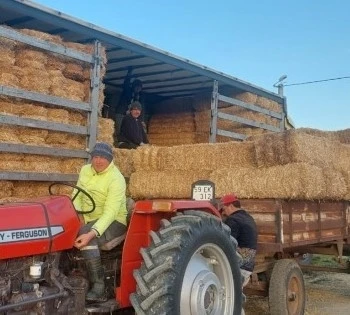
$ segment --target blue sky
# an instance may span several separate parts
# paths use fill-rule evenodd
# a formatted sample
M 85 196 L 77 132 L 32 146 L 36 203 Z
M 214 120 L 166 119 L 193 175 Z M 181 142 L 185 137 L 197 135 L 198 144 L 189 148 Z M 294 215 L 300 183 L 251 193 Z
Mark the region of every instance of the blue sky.
M 239 1 L 229 0 L 142 0 L 125 1 L 113 0 L 77 0 L 73 1 L 37 0 L 35 2 L 57 10 L 172 53 L 179 56 L 210 67 L 269 90 L 277 92 L 273 85 L 282 74 L 287 75 L 286 85 L 303 82 L 350 76 L 350 0 L 309 0 L 244 0 Z M 350 78 L 312 84 L 285 87 L 289 114 L 297 127 L 307 127 L 325 130 L 337 130 L 350 128 Z

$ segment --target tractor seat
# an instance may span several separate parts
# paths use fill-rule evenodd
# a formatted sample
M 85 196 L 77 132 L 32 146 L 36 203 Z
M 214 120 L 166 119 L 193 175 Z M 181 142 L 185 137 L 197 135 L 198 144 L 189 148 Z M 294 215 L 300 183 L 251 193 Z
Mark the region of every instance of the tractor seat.
M 124 234 L 120 236 L 113 239 L 106 243 L 101 246 L 100 247 L 101 250 L 108 251 L 112 249 L 118 245 L 123 242 L 126 236 L 126 233 L 124 233 Z M 127 198 L 126 200 L 126 204 L 128 213 L 127 218 L 127 226 L 129 223 L 130 217 L 134 207 L 135 203 L 135 201 L 131 198 Z
M 101 250 L 108 251 L 112 249 L 118 245 L 123 241 L 124 241 L 125 237 L 126 237 L 126 233 L 125 233 L 122 235 L 117 237 L 106 243 L 101 246 L 100 247 Z

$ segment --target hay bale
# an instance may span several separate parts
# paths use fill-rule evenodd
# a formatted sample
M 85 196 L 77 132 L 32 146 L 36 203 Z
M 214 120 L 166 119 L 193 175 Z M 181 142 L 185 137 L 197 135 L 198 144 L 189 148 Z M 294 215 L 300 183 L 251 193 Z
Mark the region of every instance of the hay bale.
M 255 144 L 255 151 L 257 163 L 259 167 L 266 167 L 270 166 L 301 162 L 305 162 L 323 167 L 334 167 L 338 163 L 339 151 L 343 150 L 347 151 L 347 147 L 342 147 L 340 143 L 328 140 L 324 138 L 314 136 L 295 130 L 289 130 L 281 133 L 269 133 L 265 135 L 250 138 Z
M 0 51 L 6 52 L 7 51 L 13 51 L 14 53 L 16 46 L 17 48 L 17 42 L 13 40 L 9 39 L 5 37 L 1 37 L 0 35 Z
M 69 124 L 71 124 L 81 126 L 87 126 L 87 114 L 83 112 L 77 111 L 70 111 L 69 114 Z
M 28 155 L 24 155 L 22 162 L 22 171 L 40 173 L 60 173 L 61 171 L 61 159 L 57 157 L 49 156 L 38 155 L 26 154 Z
M 1 73 L 0 74 L 0 85 L 3 85 L 12 87 L 16 87 L 16 88 L 20 87 L 20 80 L 18 76 L 13 73 L 3 72 Z M 15 70 L 13 68 L 19 69 L 18 70 L 18 72 L 21 73 L 21 69 L 17 67 L 12 67 L 11 70 Z M 8 71 L 8 69 L 4 70 L 7 71 Z
M 264 97 L 258 96 L 255 105 L 256 103 L 256 105 L 269 110 L 280 113 L 283 111 L 283 106 L 275 101 L 268 99 Z
M 134 165 L 136 171 L 146 170 L 159 171 L 170 171 L 177 170 L 181 171 L 185 170 L 192 171 L 211 171 L 218 168 L 245 167 L 255 167 L 254 152 L 254 144 L 250 142 L 235 142 L 231 142 L 216 144 L 199 144 L 168 147 L 155 147 L 151 146 L 138 148 L 134 154 Z
M 47 130 L 32 128 L 19 127 L 18 129 L 17 127 L 17 136 L 20 142 L 21 142 L 25 144 L 36 145 L 40 145 L 45 144 L 45 140 L 48 134 Z
M 258 96 L 255 94 L 248 92 L 244 92 L 236 95 L 233 97 L 235 98 L 246 103 L 255 104 L 257 101 Z
M 343 185 L 344 181 L 341 177 L 340 173 L 331 173 L 319 167 L 305 163 L 298 163 L 294 164 L 280 165 L 272 167 L 259 169 L 251 168 L 219 169 L 211 173 L 210 178 L 216 185 L 216 193 L 218 197 L 230 192 L 234 191 L 243 199 L 256 198 L 260 199 L 269 198 L 294 199 L 304 199 L 308 200 L 321 199 L 342 199 L 346 193 Z
M 113 149 L 114 162 L 116 166 L 117 166 L 124 177 L 130 177 L 133 172 L 135 171 L 133 157 L 135 150 L 117 149 Z
M 21 30 L 16 30 L 24 34 L 46 41 L 53 42 L 57 44 L 62 44 L 63 40 L 62 39 L 59 35 L 52 35 L 48 33 L 43 32 L 31 29 L 19 29 Z
M 51 83 L 50 82 L 50 77 L 46 70 L 44 69 L 38 69 L 27 67 L 21 69 L 21 77 L 19 81 L 20 87 L 24 89 L 41 93 L 47 94 L 49 91 Z
M 18 105 L 16 105 L 20 108 L 19 112 L 19 116 L 26 118 L 34 119 L 39 120 L 47 120 L 47 114 L 48 110 L 44 106 L 28 103 L 22 103 Z
M 6 99 L 0 99 L 0 114 L 7 115 L 19 116 L 22 110 L 22 108 L 18 103 L 12 102 L 8 99 L 4 98 Z
M 69 122 L 69 118 L 70 114 L 68 110 L 60 108 L 49 108 L 47 112 L 47 119 L 50 121 L 59 123 L 68 124 Z
M 35 69 L 43 71 L 45 71 L 45 67 L 47 62 L 47 53 L 30 48 L 24 47 L 19 48 L 16 53 L 16 58 L 15 65 L 22 68 L 26 68 Z
M 196 181 L 202 179 L 207 179 L 209 176 L 209 172 L 201 171 L 193 172 L 186 171 L 160 172 L 138 171 L 131 174 L 129 185 L 129 190 L 131 197 L 136 199 L 151 198 L 191 198 L 191 184 Z
M 23 198 L 13 197 L 6 197 L 4 198 L 0 198 L 0 204 L 3 204 L 12 203 L 24 201 L 24 199 Z
M 83 165 L 86 164 L 86 160 L 85 159 L 77 158 L 61 158 L 60 161 L 60 167 L 59 172 L 65 174 L 79 174 L 80 171 Z
M 0 142 L 11 143 L 19 143 L 21 142 L 18 136 L 18 133 L 16 127 L 14 126 L 0 125 Z
M 65 98 L 77 101 L 85 101 L 85 92 L 86 88 L 85 87 L 86 83 L 78 82 L 67 78 L 63 75 L 61 71 L 57 70 L 49 70 L 48 72 L 50 79 L 51 84 L 50 85 L 50 94 L 56 96 Z
M 45 196 L 49 195 L 49 191 L 48 188 L 51 183 L 49 182 L 44 182 L 22 181 L 14 181 L 13 184 L 14 185 L 13 190 L 13 197 L 22 198 L 26 199 L 29 198 Z
M 97 141 L 100 142 L 105 142 L 113 146 L 114 140 L 113 136 L 114 130 L 114 121 L 111 119 L 99 117 L 98 120 L 98 126 Z
M 48 131 L 48 135 L 45 139 L 45 144 L 50 146 L 63 148 L 72 149 L 78 149 L 85 150 L 86 148 L 86 140 L 85 136 L 81 135 L 72 134 L 63 132 L 52 131 Z
M 2 69 L 6 69 L 6 68 L 14 65 L 15 63 L 15 42 L 11 40 L 8 40 L 5 38 L 0 37 L 0 52 L 1 56 L 0 63 Z
M 77 62 L 67 62 L 62 72 L 63 76 L 69 79 L 80 82 L 84 82 L 85 78 L 83 65 Z
M 7 198 L 12 196 L 13 194 L 13 189 L 14 187 L 12 182 L 10 181 L 5 181 L 1 180 L 0 183 L 0 198 Z
M 324 131 L 316 129 L 308 128 L 298 128 L 298 131 L 304 133 L 314 136 L 325 138 L 326 138 L 333 141 L 338 141 L 344 144 L 350 144 L 350 130 L 349 128 L 347 129 L 335 131 Z
M 63 56 L 58 54 L 53 53 L 49 53 L 47 57 L 46 69 L 49 71 L 58 71 L 62 72 L 65 68 L 66 66 L 66 62 Z
M 0 170 L 3 171 L 18 171 L 22 170 L 22 163 L 24 156 L 23 154 L 11 153 L 0 153 L 0 159 L 1 161 L 0 166 Z
M 161 166 L 163 157 L 162 156 L 162 152 L 164 152 L 161 147 L 151 145 L 153 146 L 143 146 L 139 147 L 135 150 L 133 150 L 133 162 L 134 168 L 137 172 L 139 170 L 150 171 L 155 171 L 162 170 Z

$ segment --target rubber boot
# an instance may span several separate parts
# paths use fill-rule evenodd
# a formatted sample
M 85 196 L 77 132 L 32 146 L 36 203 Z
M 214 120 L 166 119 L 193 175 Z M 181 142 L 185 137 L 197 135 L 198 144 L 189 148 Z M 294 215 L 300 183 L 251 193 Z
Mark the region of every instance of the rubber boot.
M 96 302 L 102 302 L 107 300 L 107 297 L 105 292 L 104 273 L 103 266 L 102 268 L 101 262 L 101 258 L 100 257 L 96 258 L 87 259 L 86 262 L 88 273 L 89 280 L 90 282 L 91 288 L 86 295 L 86 299 L 87 301 Z

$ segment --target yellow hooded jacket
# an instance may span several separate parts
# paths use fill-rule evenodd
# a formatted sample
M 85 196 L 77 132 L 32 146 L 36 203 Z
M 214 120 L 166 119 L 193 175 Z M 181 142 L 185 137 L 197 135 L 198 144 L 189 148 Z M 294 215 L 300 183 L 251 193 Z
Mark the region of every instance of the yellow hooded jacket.
M 83 214 L 85 223 L 97 220 L 92 228 L 98 232 L 100 237 L 114 220 L 126 225 L 127 210 L 126 207 L 126 194 L 125 196 L 126 186 L 125 179 L 113 162 L 102 172 L 97 173 L 91 164 L 84 165 L 80 172 L 77 185 L 89 193 L 95 202 L 96 206 L 95 210 L 88 214 Z M 89 211 L 92 207 L 91 202 L 83 193 L 79 193 L 77 197 L 73 202 L 76 209 L 82 211 Z

